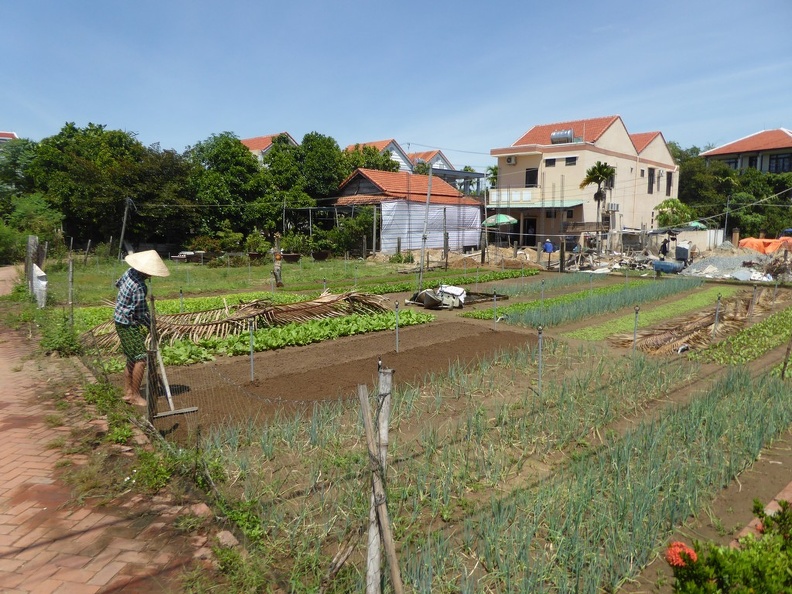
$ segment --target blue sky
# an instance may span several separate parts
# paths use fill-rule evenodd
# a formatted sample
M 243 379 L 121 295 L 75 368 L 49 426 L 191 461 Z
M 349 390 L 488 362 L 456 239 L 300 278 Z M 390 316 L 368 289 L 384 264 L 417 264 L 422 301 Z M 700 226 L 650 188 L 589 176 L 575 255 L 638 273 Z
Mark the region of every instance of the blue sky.
M 0 128 L 37 141 L 57 133 L 67 121 L 82 127 L 91 122 L 135 133 L 140 142 L 178 151 L 227 130 L 242 138 L 288 131 L 297 141 L 311 131 L 334 137 L 339 146 L 394 137 L 408 152 L 440 148 L 458 169 L 468 164 L 480 171 L 494 163 L 489 149 L 509 146 L 533 125 L 619 114 L 630 132 L 661 131 L 666 139 L 686 147 L 724 144 L 763 129 L 792 128 L 792 0 L 661 0 L 653 6 L 633 0 L 545 2 L 514 1 L 394 2 L 327 0 L 70 0 L 0 0 L 0 73 Z

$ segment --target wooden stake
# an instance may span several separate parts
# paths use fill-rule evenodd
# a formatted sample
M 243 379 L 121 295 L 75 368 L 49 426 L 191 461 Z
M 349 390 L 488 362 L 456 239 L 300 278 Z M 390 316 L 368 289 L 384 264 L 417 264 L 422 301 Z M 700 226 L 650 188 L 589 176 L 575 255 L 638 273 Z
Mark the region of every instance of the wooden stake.
M 786 372 L 790 355 L 792 351 L 792 332 L 790 335 L 790 340 L 787 347 L 781 372 L 781 379 L 784 380 L 786 375 Z
M 387 510 L 386 499 L 380 465 L 378 463 L 378 455 L 368 398 L 368 390 L 366 385 L 358 385 L 358 395 L 360 400 L 370 463 L 372 467 L 372 477 L 373 489 L 376 511 L 379 522 L 380 534 L 382 538 L 390 571 L 392 587 L 395 594 L 403 594 L 403 589 L 393 537 Z
M 376 418 L 378 419 L 378 431 L 377 438 L 379 450 L 379 463 L 383 477 L 386 471 L 388 440 L 389 420 L 391 405 L 392 375 L 394 370 L 388 369 L 379 369 L 379 383 L 378 406 Z M 377 521 L 375 499 L 372 492 L 369 520 L 368 543 L 367 583 L 366 590 L 367 594 L 376 594 L 380 592 L 381 568 L 380 536 Z

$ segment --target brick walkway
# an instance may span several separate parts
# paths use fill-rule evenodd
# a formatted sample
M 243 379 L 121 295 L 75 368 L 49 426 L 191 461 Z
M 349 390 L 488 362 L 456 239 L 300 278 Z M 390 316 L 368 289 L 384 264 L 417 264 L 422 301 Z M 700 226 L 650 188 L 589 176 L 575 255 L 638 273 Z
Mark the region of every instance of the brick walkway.
M 135 498 L 102 507 L 72 503 L 69 488 L 57 477 L 59 461 L 67 457 L 61 448 L 49 445 L 59 438 L 68 437 L 73 427 L 52 427 L 47 417 L 56 413 L 52 400 L 41 397 L 57 389 L 81 385 L 82 379 L 76 361 L 48 359 L 44 364 L 30 357 L 36 345 L 23 334 L 0 327 L 0 591 L 6 594 L 23 593 L 59 594 L 180 592 L 180 573 L 195 559 L 209 557 L 207 538 L 177 533 L 172 526 L 178 514 L 211 515 L 206 505 L 176 505 L 164 498 Z

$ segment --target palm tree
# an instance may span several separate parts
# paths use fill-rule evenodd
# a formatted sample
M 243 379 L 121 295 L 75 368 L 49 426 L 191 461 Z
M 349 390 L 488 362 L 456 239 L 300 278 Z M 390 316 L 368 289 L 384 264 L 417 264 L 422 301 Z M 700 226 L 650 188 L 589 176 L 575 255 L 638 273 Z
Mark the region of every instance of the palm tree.
M 486 169 L 486 177 L 488 185 L 492 188 L 496 188 L 498 185 L 499 170 L 497 165 L 492 166 L 488 166 Z
M 593 166 L 586 170 L 586 174 L 579 187 L 583 189 L 587 186 L 593 184 L 597 184 L 597 190 L 594 196 L 597 206 L 597 241 L 598 251 L 600 250 L 601 242 L 601 229 L 600 210 L 601 204 L 606 195 L 603 187 L 615 174 L 615 168 L 603 162 L 597 161 Z

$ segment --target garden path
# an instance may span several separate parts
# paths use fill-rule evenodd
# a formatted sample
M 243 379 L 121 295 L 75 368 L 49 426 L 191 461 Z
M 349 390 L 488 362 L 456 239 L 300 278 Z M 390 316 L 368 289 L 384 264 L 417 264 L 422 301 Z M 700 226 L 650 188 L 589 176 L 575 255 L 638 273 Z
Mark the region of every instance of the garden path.
M 0 525 L 0 590 L 6 594 L 27 593 L 75 594 L 132 592 L 139 593 L 179 592 L 181 571 L 195 559 L 209 557 L 206 537 L 190 537 L 174 531 L 173 522 L 179 513 L 211 514 L 207 506 L 175 504 L 166 497 L 134 498 L 106 505 L 74 502 L 69 488 L 59 477 L 59 468 L 65 460 L 79 464 L 85 458 L 64 453 L 62 449 L 48 445 L 69 435 L 74 427 L 53 427 L 51 420 L 56 411 L 52 400 L 46 397 L 56 390 L 61 394 L 79 394 L 83 373 L 75 361 L 31 356 L 37 345 L 23 333 L 0 327 Z M 17 273 L 13 267 L 1 267 L 0 272 L 0 294 L 9 294 Z

